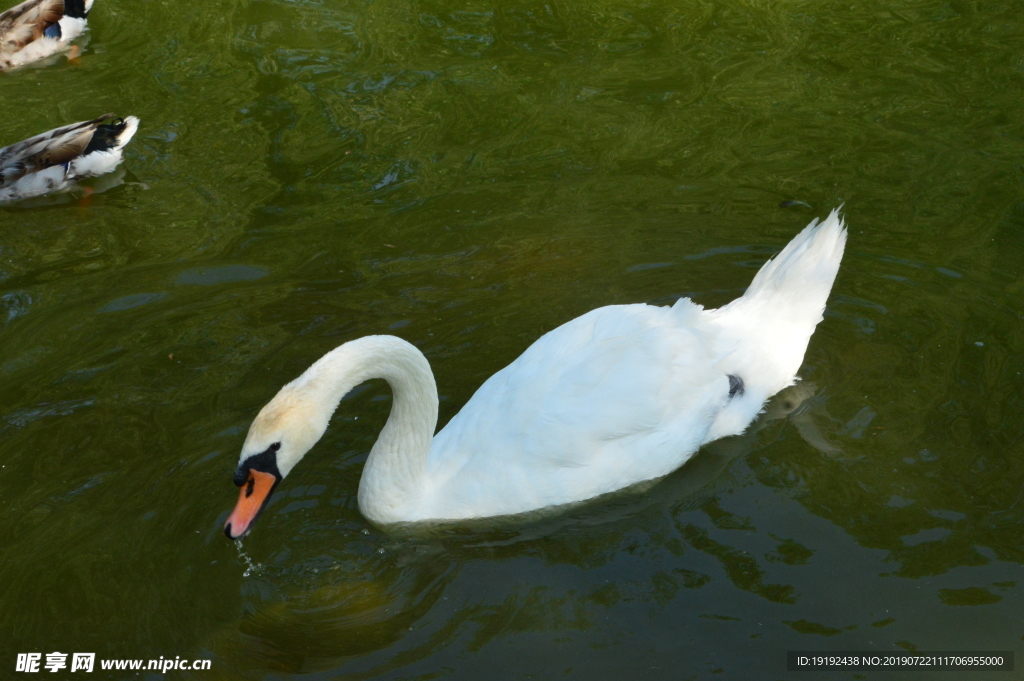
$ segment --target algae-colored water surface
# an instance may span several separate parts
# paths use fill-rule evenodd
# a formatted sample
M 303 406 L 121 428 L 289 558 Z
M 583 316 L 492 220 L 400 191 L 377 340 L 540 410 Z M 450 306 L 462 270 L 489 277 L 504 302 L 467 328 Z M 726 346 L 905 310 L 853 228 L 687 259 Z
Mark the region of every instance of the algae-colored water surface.
M 1024 569 L 1024 11 L 1012 2 L 738 0 L 545 2 L 285 0 L 97 0 L 82 58 L 0 75 L 0 145 L 109 111 L 142 119 L 119 174 L 93 194 L 0 209 L 0 677 L 13 676 L 17 652 L 95 652 L 98 658 L 199 658 L 212 660 L 209 672 L 95 672 L 87 678 L 284 679 L 783 679 L 786 650 L 1020 650 Z M 373 381 L 345 398 L 324 439 L 289 477 L 240 549 L 220 529 L 238 493 L 230 478 L 249 422 L 275 391 L 330 348 L 363 334 L 394 333 L 420 346 L 435 369 L 444 424 L 481 383 L 547 330 L 601 304 L 692 300 L 715 307 L 741 294 L 759 265 L 813 218 L 842 203 L 851 233 L 845 260 L 795 387 L 778 396 L 745 435 L 715 443 L 656 486 L 534 521 L 453 527 L 424 536 L 390 536 L 365 522 L 355 504 L 361 466 L 391 406 L 387 384 Z

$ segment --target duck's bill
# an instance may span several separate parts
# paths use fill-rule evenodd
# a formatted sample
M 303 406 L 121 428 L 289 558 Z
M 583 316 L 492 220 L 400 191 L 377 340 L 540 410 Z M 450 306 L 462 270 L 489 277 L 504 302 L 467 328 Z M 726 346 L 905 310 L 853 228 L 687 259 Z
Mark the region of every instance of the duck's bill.
M 224 525 L 225 534 L 231 540 L 243 538 L 249 532 L 267 504 L 280 478 L 271 473 L 250 469 L 245 483 L 241 486 L 239 499 L 233 511 Z

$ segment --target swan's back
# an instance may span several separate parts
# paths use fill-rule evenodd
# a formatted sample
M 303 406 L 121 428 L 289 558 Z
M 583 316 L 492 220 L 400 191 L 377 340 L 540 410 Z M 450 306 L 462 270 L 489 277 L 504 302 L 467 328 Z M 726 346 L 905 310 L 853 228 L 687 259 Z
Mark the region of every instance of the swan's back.
M 758 272 L 745 294 L 722 309 L 706 311 L 684 298 L 668 309 L 640 304 L 598 308 L 545 334 L 510 365 L 490 378 L 434 439 L 426 465 L 426 486 L 420 499 L 410 500 L 409 520 L 476 517 L 509 514 L 582 500 L 668 474 L 689 459 L 703 443 L 744 431 L 770 396 L 794 382 L 809 340 L 821 316 L 843 254 L 847 234 L 836 210 L 822 223 L 812 222 Z
M 681 465 L 701 445 L 713 420 L 729 400 L 730 380 L 717 366 L 716 340 L 701 308 L 685 298 L 670 309 L 638 304 L 598 308 L 547 333 L 511 364 L 491 377 L 435 438 L 426 466 L 431 489 L 425 501 L 425 517 L 463 517 L 507 514 L 584 499 L 664 475 Z M 501 480 L 501 494 L 495 494 L 494 480 Z

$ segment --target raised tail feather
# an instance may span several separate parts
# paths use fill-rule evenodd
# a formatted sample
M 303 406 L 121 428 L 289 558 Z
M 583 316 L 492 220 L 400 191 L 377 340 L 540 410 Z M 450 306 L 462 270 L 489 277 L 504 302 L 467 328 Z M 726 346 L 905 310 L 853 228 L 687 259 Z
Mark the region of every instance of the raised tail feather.
M 838 209 L 834 209 L 823 223 L 815 219 L 803 230 L 776 256 L 763 265 L 744 294 L 744 298 L 781 295 L 790 299 L 790 305 L 799 304 L 802 312 L 817 309 L 813 324 L 817 324 L 838 271 L 846 243 L 847 233 Z
M 793 383 L 816 325 L 821 321 L 826 302 L 837 274 L 846 243 L 847 233 L 838 208 L 819 224 L 817 219 L 800 232 L 777 256 L 765 263 L 754 278 L 744 295 L 718 310 L 710 311 L 726 342 L 732 339 L 736 347 L 725 361 L 749 384 L 756 384 L 768 397 Z

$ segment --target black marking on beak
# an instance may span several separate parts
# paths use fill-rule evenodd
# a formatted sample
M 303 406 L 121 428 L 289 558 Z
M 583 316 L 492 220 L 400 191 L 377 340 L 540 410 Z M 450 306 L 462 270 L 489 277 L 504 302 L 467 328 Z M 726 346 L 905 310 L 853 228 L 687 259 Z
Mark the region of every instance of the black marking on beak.
M 244 494 L 245 498 L 251 497 L 254 491 L 256 481 L 250 472 L 254 471 L 274 475 L 274 482 L 253 518 L 250 520 L 245 532 L 237 538 L 241 538 L 247 534 L 265 509 L 276 488 L 283 478 L 277 465 L 276 454 L 282 444 L 278 442 L 271 445 L 268 449 L 261 453 L 248 458 L 239 465 L 234 474 L 233 479 L 237 487 L 245 487 Z M 232 535 L 233 527 L 229 521 L 224 528 L 225 535 L 230 539 L 237 539 Z
M 252 470 L 273 474 L 279 481 L 283 478 L 277 465 L 276 453 L 280 448 L 280 442 L 272 444 L 267 450 L 259 454 L 251 456 L 241 463 L 236 470 L 233 477 L 234 484 L 239 487 L 244 486 L 249 478 L 249 471 Z M 251 490 L 248 490 L 247 496 L 251 495 Z

